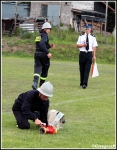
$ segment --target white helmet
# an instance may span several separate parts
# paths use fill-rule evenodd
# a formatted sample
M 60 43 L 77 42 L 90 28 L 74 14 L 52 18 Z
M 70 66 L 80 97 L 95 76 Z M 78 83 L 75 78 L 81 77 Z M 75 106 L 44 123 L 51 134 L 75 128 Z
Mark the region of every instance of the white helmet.
M 48 97 L 52 97 L 53 95 L 53 86 L 50 82 L 46 82 L 42 84 L 40 88 L 37 89 L 40 93 Z
M 51 29 L 51 27 L 50 23 L 46 22 L 42 25 L 42 29 L 49 28 Z

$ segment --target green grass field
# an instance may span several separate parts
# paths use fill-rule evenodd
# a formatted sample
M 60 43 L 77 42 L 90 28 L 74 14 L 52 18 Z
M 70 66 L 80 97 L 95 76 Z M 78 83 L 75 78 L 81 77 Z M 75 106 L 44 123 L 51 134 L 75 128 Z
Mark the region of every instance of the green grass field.
M 110 148 L 115 149 L 115 86 L 115 65 L 103 64 L 98 64 L 99 76 L 94 78 L 89 77 L 89 85 L 86 90 L 79 87 L 79 67 L 78 62 L 54 61 L 51 58 L 51 64 L 47 81 L 49 81 L 53 84 L 54 88 L 54 96 L 50 100 L 50 109 L 55 109 L 60 111 L 64 113 L 65 115 L 66 122 L 56 135 L 46 134 L 39 134 L 39 130 L 37 126 L 31 121 L 29 121 L 32 127 L 28 130 L 21 130 L 16 128 L 16 124 L 15 119 L 11 110 L 14 101 L 20 93 L 27 91 L 32 89 L 31 86 L 33 82 L 33 70 L 34 60 L 30 58 L 6 57 L 2 57 L 2 90 L 1 113 L 2 121 L 1 136 L 2 134 L 1 140 L 2 148 L 59 148 Z

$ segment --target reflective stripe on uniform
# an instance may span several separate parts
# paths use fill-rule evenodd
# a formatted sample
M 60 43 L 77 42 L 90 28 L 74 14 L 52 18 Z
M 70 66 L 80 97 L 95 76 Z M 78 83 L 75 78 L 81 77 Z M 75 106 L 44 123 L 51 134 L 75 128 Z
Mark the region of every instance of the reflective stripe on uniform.
M 46 78 L 42 77 L 39 78 L 42 80 L 46 80 Z
M 40 77 L 40 75 L 38 74 L 34 74 L 34 76 L 36 76 Z
M 42 80 L 46 80 L 46 78 L 40 76 L 41 81 Z
M 35 40 L 35 42 L 39 42 L 41 40 L 41 36 L 37 36 Z
M 40 76 L 40 74 L 35 73 L 34 76 L 36 76 L 40 77 L 41 80 L 46 80 L 46 76 L 45 78 Z

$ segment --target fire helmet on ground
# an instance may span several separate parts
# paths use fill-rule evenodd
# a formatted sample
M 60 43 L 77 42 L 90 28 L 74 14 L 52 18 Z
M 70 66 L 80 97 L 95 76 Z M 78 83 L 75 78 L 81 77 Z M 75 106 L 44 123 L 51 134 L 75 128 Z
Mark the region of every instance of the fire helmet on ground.
M 51 27 L 50 23 L 46 22 L 42 25 L 42 29 L 49 28 L 51 29 Z
M 50 82 L 46 82 L 42 84 L 40 88 L 37 89 L 40 93 L 48 97 L 52 97 L 53 95 L 53 86 Z

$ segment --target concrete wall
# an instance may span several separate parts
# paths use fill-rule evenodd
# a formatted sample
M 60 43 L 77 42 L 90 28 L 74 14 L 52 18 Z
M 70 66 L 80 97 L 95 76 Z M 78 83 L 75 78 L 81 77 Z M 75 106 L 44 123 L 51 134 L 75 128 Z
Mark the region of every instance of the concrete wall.
M 42 17 L 40 16 L 45 17 L 41 15 L 43 14 L 42 13 L 42 5 L 48 5 L 47 13 L 47 17 L 46 17 L 50 23 L 51 22 L 53 25 L 57 26 L 55 25 L 58 25 L 59 19 L 59 13 L 60 7 L 59 2 L 31 2 L 31 6 L 30 17 L 36 18 L 40 17 Z
M 41 16 L 41 3 L 39 2 L 32 2 L 31 0 L 31 4 L 30 15 L 31 18 L 38 18 L 36 17 Z
M 77 1 L 73 1 L 72 0 L 71 5 L 72 8 L 82 10 L 82 9 L 85 10 L 85 9 L 88 10 L 92 10 L 90 11 L 94 10 L 94 1 L 79 1 L 75 2 Z
M 67 2 L 67 5 L 65 2 L 61 2 L 61 22 L 65 24 L 66 25 L 70 24 L 70 18 L 72 18 L 71 7 L 71 2 Z
M 61 2 L 61 22 L 62 22 L 67 25 L 67 24 L 71 24 L 70 23 L 71 18 L 73 18 L 73 15 L 71 11 L 72 8 L 82 10 L 92 10 L 90 11 L 94 10 L 94 2 L 92 1 L 70 1 L 72 2 L 67 2 L 67 5 L 66 2 Z
M 31 8 L 30 13 L 30 17 L 35 17 L 42 16 L 41 8 L 42 4 L 47 4 L 45 5 L 54 4 L 58 4 L 59 6 L 59 2 L 54 2 L 44 1 L 46 2 L 42 1 L 39 1 L 35 2 L 31 1 Z

